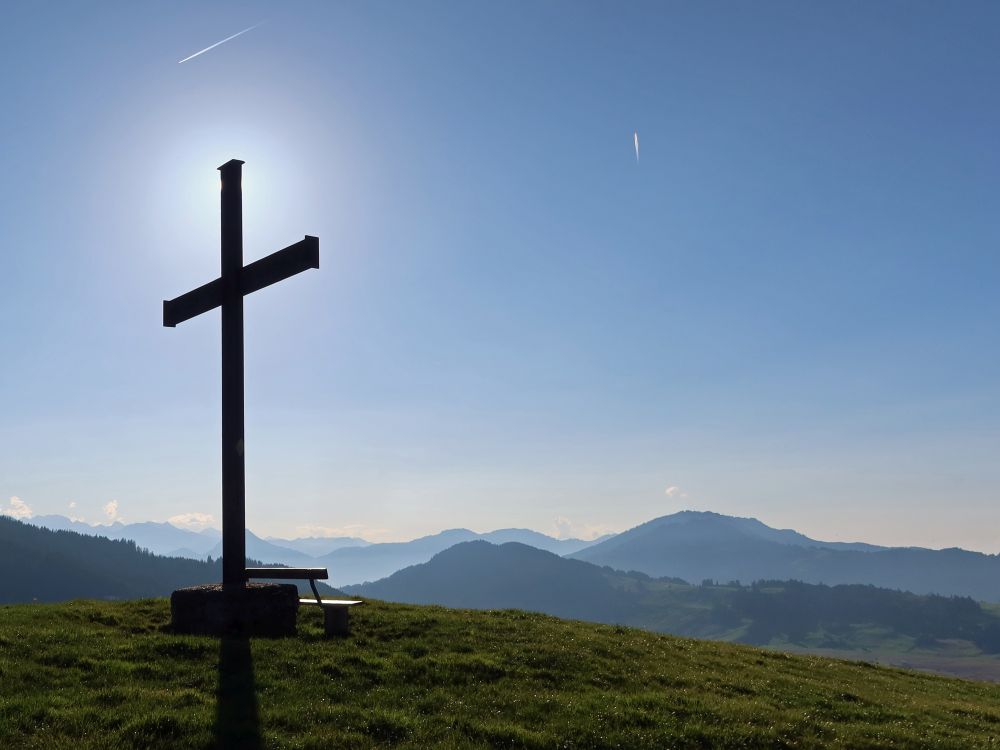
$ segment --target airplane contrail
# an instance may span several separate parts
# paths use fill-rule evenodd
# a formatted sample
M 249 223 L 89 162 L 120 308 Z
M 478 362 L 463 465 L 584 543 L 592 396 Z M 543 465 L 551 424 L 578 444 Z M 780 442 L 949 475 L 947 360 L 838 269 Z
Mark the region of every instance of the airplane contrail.
M 636 160 L 638 164 L 639 158 L 639 141 L 637 131 L 634 131 L 634 145 Z
M 179 61 L 178 64 L 186 62 L 212 49 L 254 29 L 261 25 L 261 22 L 230 36 L 203 49 Z

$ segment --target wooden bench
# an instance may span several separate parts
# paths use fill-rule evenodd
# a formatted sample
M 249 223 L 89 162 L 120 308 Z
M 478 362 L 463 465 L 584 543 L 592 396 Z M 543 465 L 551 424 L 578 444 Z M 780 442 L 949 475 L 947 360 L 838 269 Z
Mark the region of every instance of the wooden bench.
M 350 629 L 349 611 L 351 607 L 363 604 L 363 601 L 353 600 L 323 600 L 315 584 L 315 580 L 324 580 L 328 578 L 328 571 L 324 568 L 246 568 L 245 573 L 246 579 L 261 578 L 269 579 L 296 580 L 308 579 L 315 598 L 299 598 L 299 605 L 317 605 L 322 607 L 324 614 L 324 624 L 325 634 L 329 636 L 337 635 L 344 636 L 349 635 Z

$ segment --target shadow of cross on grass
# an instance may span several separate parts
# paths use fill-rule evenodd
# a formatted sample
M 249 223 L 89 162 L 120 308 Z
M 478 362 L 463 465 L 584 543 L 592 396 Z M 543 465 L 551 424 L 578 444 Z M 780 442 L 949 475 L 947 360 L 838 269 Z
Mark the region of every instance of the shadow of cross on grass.
M 220 643 L 219 676 L 216 717 L 213 733 L 216 747 L 220 749 L 260 750 L 262 743 L 252 657 L 249 639 L 245 637 L 223 637 Z

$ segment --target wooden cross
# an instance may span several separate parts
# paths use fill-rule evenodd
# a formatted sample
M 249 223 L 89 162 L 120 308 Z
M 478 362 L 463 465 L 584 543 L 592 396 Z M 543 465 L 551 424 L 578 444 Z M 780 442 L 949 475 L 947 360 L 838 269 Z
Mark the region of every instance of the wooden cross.
M 317 237 L 306 236 L 303 240 L 243 267 L 242 208 L 241 170 L 244 162 L 234 159 L 219 167 L 221 178 L 221 277 L 172 300 L 163 302 L 163 326 L 171 327 L 217 307 L 221 308 L 222 372 L 222 506 L 223 586 L 240 588 L 245 585 L 245 496 L 243 296 L 312 268 L 319 268 L 319 242 Z

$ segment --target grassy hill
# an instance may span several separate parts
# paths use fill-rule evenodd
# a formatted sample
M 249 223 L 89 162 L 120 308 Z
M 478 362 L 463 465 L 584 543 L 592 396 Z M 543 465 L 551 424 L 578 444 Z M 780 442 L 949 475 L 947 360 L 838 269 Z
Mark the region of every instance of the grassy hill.
M 473 611 L 371 602 L 357 613 L 353 637 L 326 641 L 321 634 L 320 613 L 311 608 L 300 613 L 300 635 L 286 639 L 224 640 L 170 634 L 166 600 L 128 602 L 78 601 L 55 605 L 0 606 L 0 748 L 252 748 L 407 747 L 649 748 L 720 747 L 963 748 L 988 746 L 1000 733 L 1000 686 L 817 657 L 796 657 L 745 646 L 691 640 L 614 626 L 579 623 L 516 611 Z

